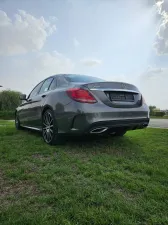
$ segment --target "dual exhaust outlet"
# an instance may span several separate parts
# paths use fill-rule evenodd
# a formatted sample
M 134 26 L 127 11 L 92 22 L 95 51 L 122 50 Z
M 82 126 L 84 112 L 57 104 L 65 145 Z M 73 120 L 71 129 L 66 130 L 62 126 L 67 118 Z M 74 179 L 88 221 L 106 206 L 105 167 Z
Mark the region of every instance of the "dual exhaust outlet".
M 103 133 L 109 129 L 108 127 L 98 127 L 93 129 L 89 132 L 92 134 L 99 134 Z M 141 124 L 143 125 L 135 126 L 134 129 L 141 129 L 148 126 L 147 125 L 146 123 Z
M 99 128 L 95 128 L 90 131 L 90 133 L 95 134 L 99 134 L 103 133 L 109 129 L 106 127 L 97 127 Z

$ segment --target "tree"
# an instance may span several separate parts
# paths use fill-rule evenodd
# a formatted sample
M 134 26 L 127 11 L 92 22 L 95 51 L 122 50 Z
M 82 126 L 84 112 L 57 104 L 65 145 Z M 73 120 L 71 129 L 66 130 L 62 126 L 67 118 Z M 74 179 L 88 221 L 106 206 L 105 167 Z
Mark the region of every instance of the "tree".
M 153 116 L 163 117 L 165 115 L 165 111 L 161 111 L 160 109 L 155 106 L 149 106 L 150 110 L 150 115 Z
M 20 99 L 20 95 L 21 93 L 16 91 L 6 90 L 2 91 L 0 93 L 0 110 L 3 111 L 11 111 L 15 110 L 17 106 L 21 103 Z
M 153 115 L 155 110 L 157 109 L 156 106 L 149 106 L 150 111 L 150 115 Z

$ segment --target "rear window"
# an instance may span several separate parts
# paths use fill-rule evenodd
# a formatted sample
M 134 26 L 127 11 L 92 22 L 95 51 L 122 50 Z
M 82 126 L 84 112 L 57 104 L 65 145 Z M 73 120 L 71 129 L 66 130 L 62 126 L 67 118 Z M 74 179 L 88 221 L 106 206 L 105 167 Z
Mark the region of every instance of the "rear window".
M 70 74 L 68 75 L 64 75 L 65 79 L 69 82 L 80 83 L 87 83 L 98 82 L 102 82 L 105 81 L 99 78 L 89 76 L 85 75 L 74 75 Z

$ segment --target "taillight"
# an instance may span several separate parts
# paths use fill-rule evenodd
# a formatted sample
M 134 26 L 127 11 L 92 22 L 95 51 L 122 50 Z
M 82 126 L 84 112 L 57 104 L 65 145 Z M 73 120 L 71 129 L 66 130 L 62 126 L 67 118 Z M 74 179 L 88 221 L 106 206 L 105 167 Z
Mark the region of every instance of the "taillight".
M 143 96 L 142 97 L 142 104 L 146 104 L 146 102 Z
M 84 103 L 91 103 L 89 104 L 95 103 L 97 102 L 93 95 L 87 90 L 79 88 L 72 88 L 67 90 L 67 95 L 68 93 L 69 97 L 76 101 Z

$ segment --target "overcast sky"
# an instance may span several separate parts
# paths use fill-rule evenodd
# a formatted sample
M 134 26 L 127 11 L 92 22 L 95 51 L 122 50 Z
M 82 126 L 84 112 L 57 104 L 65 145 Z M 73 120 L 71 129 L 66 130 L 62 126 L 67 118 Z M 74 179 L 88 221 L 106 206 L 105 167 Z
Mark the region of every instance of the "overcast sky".
M 53 74 L 60 73 L 73 73 L 86 74 L 100 77 L 109 80 L 125 81 L 137 85 L 144 95 L 148 104 L 156 105 L 161 108 L 168 108 L 168 11 L 168 0 L 163 1 L 145 0 L 57 0 L 0 0 L 0 84 L 7 88 L 17 90 L 27 94 L 41 80 Z

